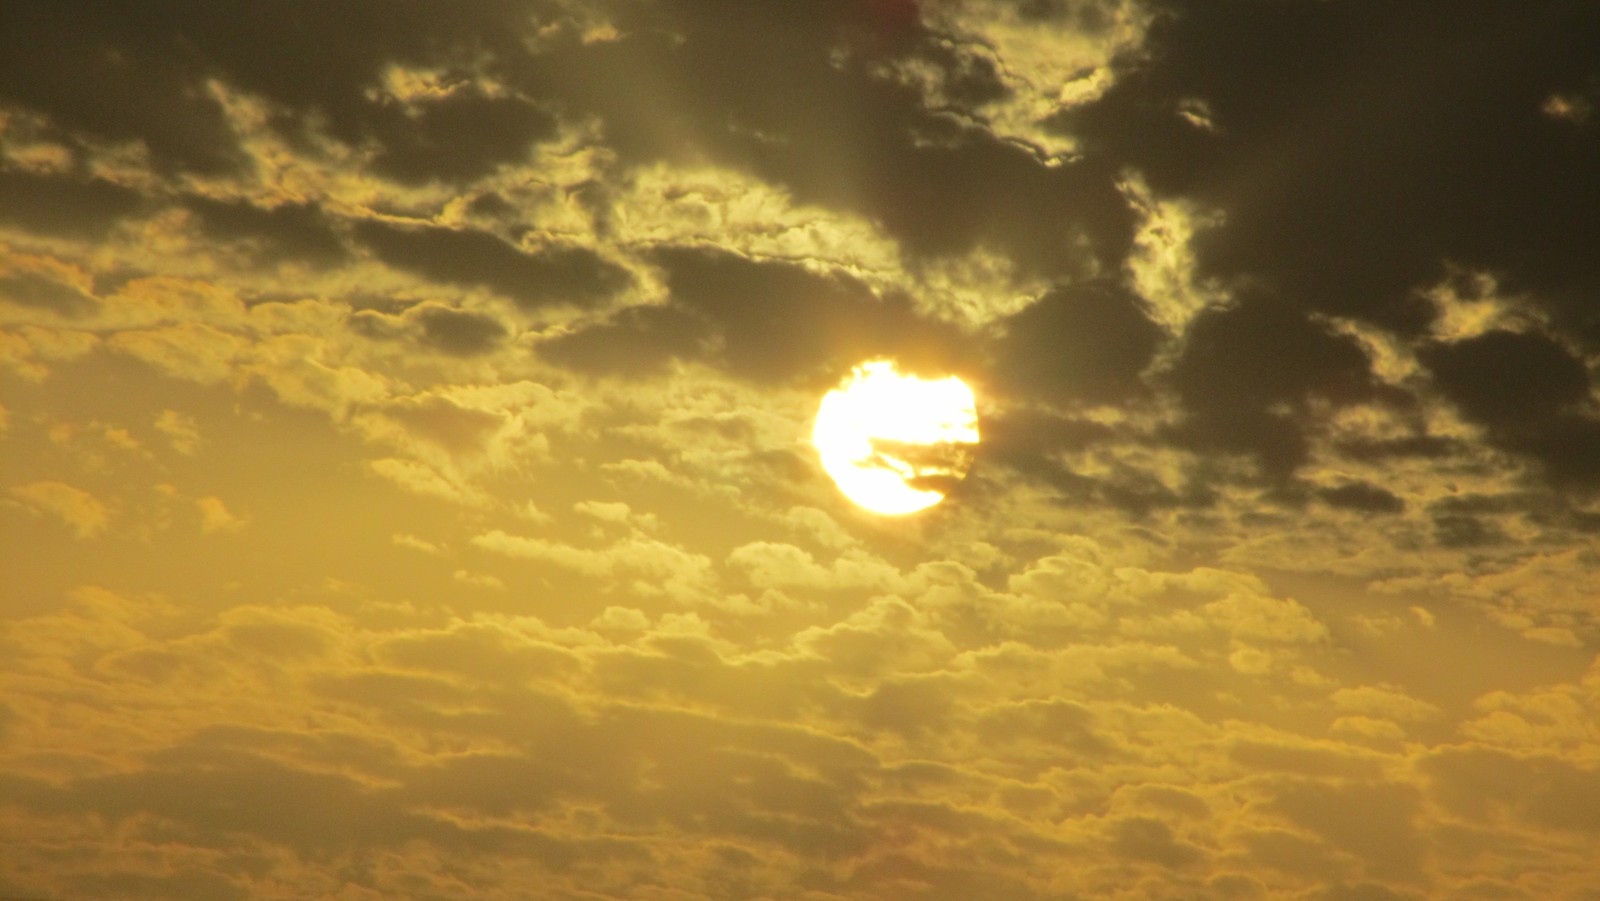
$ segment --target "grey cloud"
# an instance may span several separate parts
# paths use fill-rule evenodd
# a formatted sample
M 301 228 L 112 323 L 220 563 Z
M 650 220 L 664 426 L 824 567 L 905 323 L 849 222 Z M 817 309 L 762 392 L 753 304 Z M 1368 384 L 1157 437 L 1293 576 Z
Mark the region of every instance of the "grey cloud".
M 245 158 L 219 104 L 205 89 L 211 78 L 267 98 L 276 107 L 269 124 L 298 141 L 314 123 L 350 146 L 376 144 L 378 168 L 404 181 L 468 177 L 522 156 L 528 144 L 552 133 L 551 116 L 519 98 L 495 98 L 464 90 L 423 106 L 416 118 L 370 94 L 386 68 L 394 64 L 441 68 L 456 82 L 471 81 L 474 65 L 523 52 L 519 38 L 539 3 L 458 2 L 445 17 L 427 2 L 357 2 L 331 6 L 307 1 L 265 6 L 160 0 L 134 8 L 98 1 L 67 12 L 40 7 L 8 11 L 1 28 L 0 97 L 43 113 L 63 127 L 110 140 L 142 140 L 162 168 L 212 174 L 240 168 Z
M 163 31 L 177 9 L 142 8 L 143 18 L 112 2 L 84 4 L 70 12 L 44 7 L 11 8 L 0 19 L 0 99 L 42 112 L 64 128 L 115 141 L 142 140 L 159 165 L 210 174 L 232 170 L 242 160 L 220 104 L 200 89 L 206 70 L 195 60 L 197 47 Z
M 719 325 L 722 331 L 721 358 L 733 373 L 763 381 L 782 380 L 821 373 L 830 380 L 842 368 L 870 355 L 892 356 L 913 370 L 932 361 L 947 362 L 955 353 L 954 335 L 948 329 L 916 317 L 907 298 L 894 294 L 883 298 L 852 277 L 838 273 L 821 275 L 793 263 L 751 260 L 734 254 L 686 248 L 662 248 L 653 255 L 664 270 L 672 301 Z
M 994 348 L 996 379 L 1012 393 L 1025 396 L 1036 394 L 1059 403 L 1081 402 L 1102 403 L 1125 400 L 1141 388 L 1139 377 L 1155 354 L 1164 333 L 1143 314 L 1139 299 L 1121 284 L 1098 282 L 1060 287 L 1049 292 L 1021 312 L 1004 321 L 1006 333 Z
M 1112 742 L 1096 728 L 1093 712 L 1081 704 L 1064 700 L 1033 699 L 1010 704 L 999 704 L 988 707 L 974 723 L 976 734 L 993 746 L 1009 743 L 1026 744 L 1035 741 L 1048 748 L 1052 757 L 1065 751 L 1085 759 L 1104 759 L 1114 754 Z
M 917 258 L 963 253 L 981 245 L 1002 248 L 1028 270 L 1063 276 L 1116 266 L 1131 243 L 1133 216 L 1116 184 L 1117 168 L 1080 162 L 1048 168 L 1030 151 L 961 122 L 960 110 L 925 110 L 918 91 L 871 73 L 883 57 L 917 57 L 943 70 L 957 97 L 976 103 L 1000 90 L 969 53 L 950 54 L 946 38 L 914 27 L 887 41 L 859 33 L 859 4 L 837 0 L 776 9 L 724 1 L 663 4 L 620 16 L 620 40 L 589 45 L 572 42 L 552 47 L 529 62 L 528 81 L 604 121 L 606 142 L 631 163 L 692 159 L 697 152 L 789 187 L 798 201 L 857 211 L 878 221 Z
M 1183 482 L 1175 487 L 1117 457 L 1118 449 L 1147 448 L 1160 444 L 1164 439 L 1129 424 L 1110 425 L 1090 419 L 1020 407 L 1004 409 L 984 420 L 982 459 L 1006 467 L 1050 486 L 1057 492 L 1062 503 L 1075 507 L 1107 507 L 1139 519 L 1175 510 L 1202 509 L 1217 501 L 1216 485 L 1226 481 L 1209 472 L 1204 462 L 1185 474 Z M 1075 472 L 1061 464 L 1055 455 L 1085 452 L 1098 448 L 1108 451 L 1100 471 L 1091 475 Z M 982 473 L 975 479 L 969 475 L 966 490 L 980 490 Z
M 0 220 L 28 231 L 37 231 L 49 234 L 90 239 L 101 237 L 119 222 L 138 210 L 143 202 L 139 192 L 101 179 L 81 179 L 65 176 L 43 176 L 14 171 L 0 171 Z
M 1192 844 L 1177 839 L 1171 828 L 1163 821 L 1147 817 L 1135 817 L 1119 821 L 1113 829 L 1113 847 L 1118 854 L 1132 859 L 1150 861 L 1165 867 L 1177 869 L 1194 865 L 1203 859 L 1203 852 Z
M 486 174 L 499 164 L 523 161 L 531 144 L 553 138 L 557 132 L 555 116 L 520 97 L 489 97 L 472 91 L 458 91 L 445 97 L 424 102 L 418 115 L 408 115 L 406 111 L 385 106 L 373 119 L 374 135 L 381 149 L 373 164 L 378 171 L 410 184 L 437 179 L 461 182 Z
M 1500 545 L 1508 541 L 1508 535 L 1492 521 L 1482 517 L 1446 513 L 1433 515 L 1433 538 L 1439 545 L 1449 548 L 1470 548 Z
M 355 236 L 387 264 L 444 283 L 488 288 L 529 309 L 560 302 L 591 305 L 604 300 L 629 283 L 627 271 L 584 247 L 556 246 L 526 252 L 487 232 L 431 226 L 402 227 L 369 220 L 355 225 Z
M 674 305 L 627 307 L 601 322 L 540 342 L 537 349 L 540 356 L 562 366 L 592 375 L 611 374 L 635 378 L 659 374 L 675 359 L 699 360 L 715 352 L 707 343 L 714 333 L 714 326 L 704 318 Z
M 1353 854 L 1365 861 L 1370 874 L 1385 878 L 1414 878 L 1420 874 L 1426 846 L 1416 824 L 1421 802 L 1420 793 L 1410 783 L 1352 782 L 1345 784 L 1303 782 L 1284 786 L 1271 806 L 1291 821 L 1318 834 L 1335 847 Z
M 495 349 L 507 335 L 507 328 L 496 319 L 487 315 L 440 306 L 427 306 L 416 313 L 414 318 L 422 327 L 421 339 L 425 344 L 443 352 L 460 356 L 471 356 L 486 353 Z
M 1454 343 L 1439 343 L 1424 347 L 1419 354 L 1441 390 L 1468 418 L 1485 426 L 1495 444 L 1538 460 L 1556 484 L 1600 485 L 1600 421 L 1581 408 L 1593 395 L 1589 369 L 1562 344 L 1545 335 L 1500 330 Z
M 1586 834 L 1600 834 L 1600 821 L 1593 812 L 1600 809 L 1600 769 L 1579 766 L 1567 760 L 1543 754 L 1520 756 L 1489 748 L 1463 747 L 1439 750 L 1421 761 L 1422 772 L 1429 777 L 1433 793 L 1454 813 L 1482 821 L 1501 811 L 1511 812 L 1524 821 L 1544 827 Z
M 1256 770 L 1292 773 L 1309 776 L 1374 779 L 1381 775 L 1380 761 L 1377 757 L 1352 755 L 1333 748 L 1288 745 L 1257 741 L 1241 741 L 1233 744 L 1228 751 L 1230 759 Z
M 1519 429 L 1536 427 L 1589 395 L 1590 379 L 1583 363 L 1556 342 L 1539 334 L 1496 331 L 1459 342 L 1426 347 L 1419 355 L 1444 393 L 1473 420 L 1514 435 Z
M 220 901 L 241 901 L 251 896 L 249 888 L 219 872 L 187 866 L 176 866 L 169 872 L 157 874 L 134 872 L 105 872 L 74 877 L 70 883 L 73 897 L 106 897 L 168 901 L 172 899 L 216 899 Z M 38 898 L 42 901 L 48 895 L 19 892 L 18 897 Z
M 1280 4 L 1162 0 L 1147 55 L 1133 61 L 1103 102 L 1075 111 L 1060 123 L 1103 154 L 1138 166 L 1159 192 L 1188 195 L 1227 212 L 1227 222 L 1204 237 L 1200 250 L 1204 271 L 1228 277 L 1265 278 L 1296 304 L 1359 316 L 1414 333 L 1431 315 L 1409 292 L 1442 274 L 1446 259 L 1509 274 L 1547 302 L 1576 314 L 1578 297 L 1598 287 L 1579 226 L 1600 196 L 1600 175 L 1591 164 L 1600 134 L 1591 128 L 1575 135 L 1545 120 L 1538 108 L 1551 93 L 1594 77 L 1600 11 L 1580 0 L 1545 0 L 1512 6 L 1491 2 Z M 1206 102 L 1219 128 L 1213 133 L 1191 128 L 1176 112 L 1189 97 Z
M 1175 394 L 1182 400 L 1189 417 L 1175 436 L 1182 444 L 1204 450 L 1253 455 L 1267 475 L 1287 477 L 1306 460 L 1310 431 L 1316 424 L 1306 405 L 1315 398 L 1341 405 L 1378 396 L 1366 354 L 1352 338 L 1333 335 L 1293 309 L 1264 296 L 1254 296 L 1229 309 L 1204 314 L 1190 326 L 1181 354 L 1168 377 Z
M 1404 511 L 1406 503 L 1392 492 L 1365 481 L 1351 481 L 1337 486 L 1319 489 L 1316 494 L 1322 501 L 1332 507 L 1370 513 L 1399 513 Z
M 74 286 L 34 273 L 18 273 L 0 277 L 0 299 L 28 306 L 49 310 L 65 317 L 77 317 L 91 313 L 100 307 L 98 301 Z
M 1253 830 L 1245 834 L 1243 844 L 1252 859 L 1264 865 L 1287 873 L 1302 874 L 1330 881 L 1345 870 L 1332 851 L 1321 843 L 1294 832 L 1278 829 Z
M 342 262 L 349 255 L 346 247 L 330 221 L 316 205 L 301 203 L 288 203 L 267 209 L 244 201 L 222 201 L 195 196 L 184 199 L 184 206 L 196 216 L 203 232 L 209 237 L 224 242 L 250 242 L 263 262 L 272 263 L 287 259 L 295 259 L 325 267 Z
M 1340 453 L 1353 460 L 1365 462 L 1374 462 L 1401 459 L 1441 459 L 1460 453 L 1466 449 L 1464 443 L 1458 439 L 1422 434 L 1416 434 L 1408 437 L 1373 439 L 1349 439 L 1338 441 L 1334 446 Z
M 379 658 L 401 667 L 411 667 L 495 683 L 525 684 L 532 680 L 570 674 L 581 666 L 579 660 L 570 650 L 553 645 L 526 641 L 496 627 L 474 627 L 463 625 L 449 631 L 398 637 L 378 646 L 375 652 Z
M 952 329 L 916 316 L 907 298 L 897 293 L 882 297 L 855 278 L 841 273 L 820 274 L 795 263 L 752 259 L 724 251 L 684 247 L 662 247 L 650 255 L 664 273 L 669 290 L 668 306 L 628 308 L 601 324 L 542 343 L 541 354 L 581 370 L 641 375 L 657 370 L 672 358 L 717 361 L 735 375 L 767 383 L 803 378 L 831 381 L 850 365 L 870 356 L 891 356 L 913 370 L 960 357 L 959 344 Z

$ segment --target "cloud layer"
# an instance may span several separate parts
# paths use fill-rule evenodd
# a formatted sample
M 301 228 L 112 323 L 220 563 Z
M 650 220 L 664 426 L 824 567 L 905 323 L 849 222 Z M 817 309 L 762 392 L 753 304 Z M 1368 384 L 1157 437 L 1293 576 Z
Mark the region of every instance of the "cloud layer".
M 7 567 L 0 630 L 0 896 L 66 898 L 1179 898 L 1550 898 L 1600 892 L 1593 859 L 1600 805 L 1600 544 L 1600 332 L 1591 244 L 1600 196 L 1600 23 L 1593 3 L 846 0 L 770 6 L 745 2 L 291 3 L 257 9 L 164 0 L 0 11 L 0 517 Z M 984 440 L 971 475 L 927 515 L 877 519 L 837 496 L 806 441 L 820 393 L 861 360 L 882 355 L 916 371 L 960 373 L 979 393 Z

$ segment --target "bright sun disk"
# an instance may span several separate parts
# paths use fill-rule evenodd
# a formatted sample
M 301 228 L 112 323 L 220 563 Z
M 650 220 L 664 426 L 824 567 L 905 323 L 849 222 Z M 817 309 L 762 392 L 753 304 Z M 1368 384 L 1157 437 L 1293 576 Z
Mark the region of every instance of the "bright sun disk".
M 973 448 L 979 440 L 974 394 L 957 376 L 929 380 L 896 371 L 893 361 L 876 359 L 857 366 L 841 385 L 822 398 L 812 437 L 823 467 L 847 497 L 860 506 L 879 514 L 898 515 L 925 509 L 943 499 L 944 493 L 913 482 L 948 484 L 960 480 L 970 465 Z

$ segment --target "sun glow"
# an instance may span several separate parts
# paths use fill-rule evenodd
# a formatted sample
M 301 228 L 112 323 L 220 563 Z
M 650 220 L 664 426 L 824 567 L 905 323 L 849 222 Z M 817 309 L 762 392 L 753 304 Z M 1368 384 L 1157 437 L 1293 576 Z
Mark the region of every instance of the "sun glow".
M 812 438 L 823 466 L 850 501 L 879 514 L 900 515 L 924 509 L 942 500 L 948 488 L 964 476 L 979 438 L 974 395 L 970 388 L 957 377 L 929 380 L 898 372 L 891 360 L 873 360 L 857 366 L 841 385 L 822 398 Z

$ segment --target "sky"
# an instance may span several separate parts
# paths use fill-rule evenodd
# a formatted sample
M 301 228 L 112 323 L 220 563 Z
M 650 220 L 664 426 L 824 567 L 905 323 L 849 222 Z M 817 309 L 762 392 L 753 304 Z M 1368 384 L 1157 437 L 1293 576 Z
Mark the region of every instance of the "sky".
M 0 4 L 0 897 L 34 899 L 396 899 L 1065 901 L 1069 899 L 1600 899 L 1600 5 L 1588 0 L 340 0 L 91 2 Z M 932 509 L 888 518 L 853 506 L 822 469 L 810 433 L 821 397 L 857 364 L 877 358 L 974 388 L 981 436 L 969 474 Z

